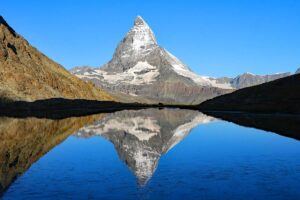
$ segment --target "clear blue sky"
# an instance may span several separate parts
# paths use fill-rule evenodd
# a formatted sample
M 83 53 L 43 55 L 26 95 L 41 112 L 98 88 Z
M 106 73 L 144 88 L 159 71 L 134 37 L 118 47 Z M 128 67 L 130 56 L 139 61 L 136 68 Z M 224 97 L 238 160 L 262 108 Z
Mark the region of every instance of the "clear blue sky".
M 109 0 L 105 1 L 47 0 L 40 1 L 34 0 L 28 1 L 14 0 L 0 0 L 0 13 L 16 31 L 22 35 L 32 44 L 44 53 L 68 69 L 74 66 L 83 65 L 99 66 L 109 61 L 118 43 L 130 28 L 136 15 L 141 15 L 153 29 L 159 43 L 180 59 L 196 72 L 200 74 L 218 77 L 223 76 L 234 76 L 240 73 L 247 72 L 262 74 L 290 71 L 294 72 L 300 65 L 300 1 L 296 0 L 254 0 L 218 1 L 214 0 L 198 1 L 153 0 L 149 1 L 123 0 L 115 1 Z

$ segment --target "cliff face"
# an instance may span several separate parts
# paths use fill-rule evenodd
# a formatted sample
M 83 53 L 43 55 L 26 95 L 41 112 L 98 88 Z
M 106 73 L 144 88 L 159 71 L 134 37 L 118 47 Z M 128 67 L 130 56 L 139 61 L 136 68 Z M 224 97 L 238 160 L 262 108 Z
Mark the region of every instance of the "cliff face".
M 40 99 L 55 98 L 59 97 L 73 99 L 77 98 L 84 99 L 111 100 L 112 98 L 107 93 L 100 89 L 95 87 L 90 83 L 85 82 L 72 75 L 60 65 L 50 59 L 28 43 L 23 37 L 18 34 L 8 25 L 4 19 L 0 16 L 0 99 L 15 100 L 22 100 L 31 101 Z

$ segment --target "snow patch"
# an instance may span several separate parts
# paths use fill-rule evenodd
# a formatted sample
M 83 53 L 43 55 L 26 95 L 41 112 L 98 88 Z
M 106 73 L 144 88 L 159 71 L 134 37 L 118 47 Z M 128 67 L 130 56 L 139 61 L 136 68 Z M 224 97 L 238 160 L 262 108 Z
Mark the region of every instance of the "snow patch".
M 232 85 L 229 83 L 217 83 L 217 80 L 213 78 L 208 77 L 204 77 L 202 78 L 206 79 L 212 83 L 212 86 L 225 89 L 233 89 Z
M 109 83 L 114 84 L 124 84 L 122 83 L 136 85 L 149 84 L 155 81 L 157 76 L 159 75 L 159 71 L 157 67 L 155 66 L 150 65 L 149 63 L 145 61 L 146 62 L 139 61 L 136 65 L 129 69 L 124 72 L 119 73 L 107 72 L 100 69 L 93 70 L 92 72 L 86 72 L 82 74 L 84 75 L 76 75 L 80 78 L 94 79 L 103 80 Z
M 246 72 L 245 74 L 252 75 L 252 76 L 256 76 L 256 75 L 250 72 Z

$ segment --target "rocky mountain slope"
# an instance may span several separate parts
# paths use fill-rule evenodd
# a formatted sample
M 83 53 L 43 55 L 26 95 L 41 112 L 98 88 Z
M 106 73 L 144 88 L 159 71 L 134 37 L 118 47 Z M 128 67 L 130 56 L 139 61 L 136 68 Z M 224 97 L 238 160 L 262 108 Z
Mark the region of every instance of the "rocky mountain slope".
M 57 97 L 73 99 L 77 98 L 84 99 L 90 99 L 105 100 L 112 99 L 110 95 L 98 88 L 94 87 L 91 83 L 87 83 L 83 81 L 71 74 L 61 66 L 44 55 L 26 41 L 23 37 L 18 34 L 8 25 L 4 19 L 0 15 L 0 100 L 22 100 L 31 101 L 39 99 L 45 99 Z
M 300 68 L 298 69 L 297 70 L 295 73 L 298 74 L 300 73 Z
M 232 78 L 224 77 L 215 79 L 217 83 L 222 84 L 227 84 L 231 86 L 231 87 L 235 89 L 239 89 L 243 88 L 257 85 L 272 81 L 281 78 L 286 77 L 291 75 L 291 73 L 287 72 L 285 73 L 280 73 L 268 75 L 257 75 L 250 73 L 246 73 L 239 75 L 234 78 Z
M 300 74 L 296 74 L 290 76 L 266 83 L 260 85 L 249 87 L 242 89 L 236 91 L 230 94 L 223 95 L 207 101 L 199 105 L 199 108 L 204 110 L 237 111 L 262 112 L 270 112 L 293 113 L 300 113 L 300 92 Z
M 212 117 L 207 116 L 197 111 L 178 109 L 155 109 L 151 108 L 136 111 L 130 110 L 121 111 L 106 115 L 103 119 L 79 130 L 77 134 L 80 137 L 101 136 L 107 139 L 113 143 L 117 151 L 119 156 L 133 172 L 136 176 L 139 184 L 144 185 L 151 178 L 157 167 L 160 157 L 167 152 L 186 137 L 193 128 L 200 124 L 207 123 L 216 120 Z
M 210 78 L 198 75 L 192 72 L 187 66 L 165 49 L 159 46 L 153 33 L 149 26 L 139 15 L 134 21 L 134 25 L 121 42 L 119 43 L 111 61 L 99 68 L 85 67 L 76 67 L 70 71 L 83 80 L 90 80 L 98 86 L 102 87 L 109 92 L 123 101 L 128 102 L 156 103 L 177 104 L 196 104 L 219 95 L 231 92 L 233 88 L 228 84 L 218 83 Z

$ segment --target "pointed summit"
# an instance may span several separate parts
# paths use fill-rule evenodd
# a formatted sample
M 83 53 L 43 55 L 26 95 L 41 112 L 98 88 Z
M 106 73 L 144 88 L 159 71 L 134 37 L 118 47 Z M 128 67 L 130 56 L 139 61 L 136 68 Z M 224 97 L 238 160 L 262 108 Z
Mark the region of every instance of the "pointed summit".
M 141 16 L 138 15 L 135 20 L 134 23 L 135 26 L 141 25 L 145 25 L 146 23 Z
M 154 49 L 158 47 L 154 34 L 146 22 L 139 16 L 137 16 L 134 22 L 134 25 L 119 44 L 115 52 L 114 57 L 115 64 L 121 63 L 121 65 L 125 67 L 120 71 L 124 71 L 130 67 L 128 64 L 128 60 L 136 62 L 132 59 L 134 58 L 141 58 L 145 56 L 149 53 Z
M 152 44 L 157 44 L 154 34 L 149 26 L 142 17 L 138 15 L 135 19 L 134 21 L 134 25 L 131 29 L 127 34 L 125 38 L 125 39 L 129 37 L 133 39 L 134 41 L 132 42 L 137 42 L 143 46 L 145 45 Z
M 156 44 L 157 44 L 155 37 L 153 32 L 149 26 L 146 22 L 142 17 L 138 15 L 135 19 L 134 21 L 134 25 L 128 33 L 126 37 L 132 32 L 136 35 L 138 35 L 138 37 L 143 36 L 141 43 L 142 42 L 146 42 L 144 43 L 150 42 Z M 141 39 L 140 37 L 139 41 Z M 148 37 L 148 41 L 147 39 Z

